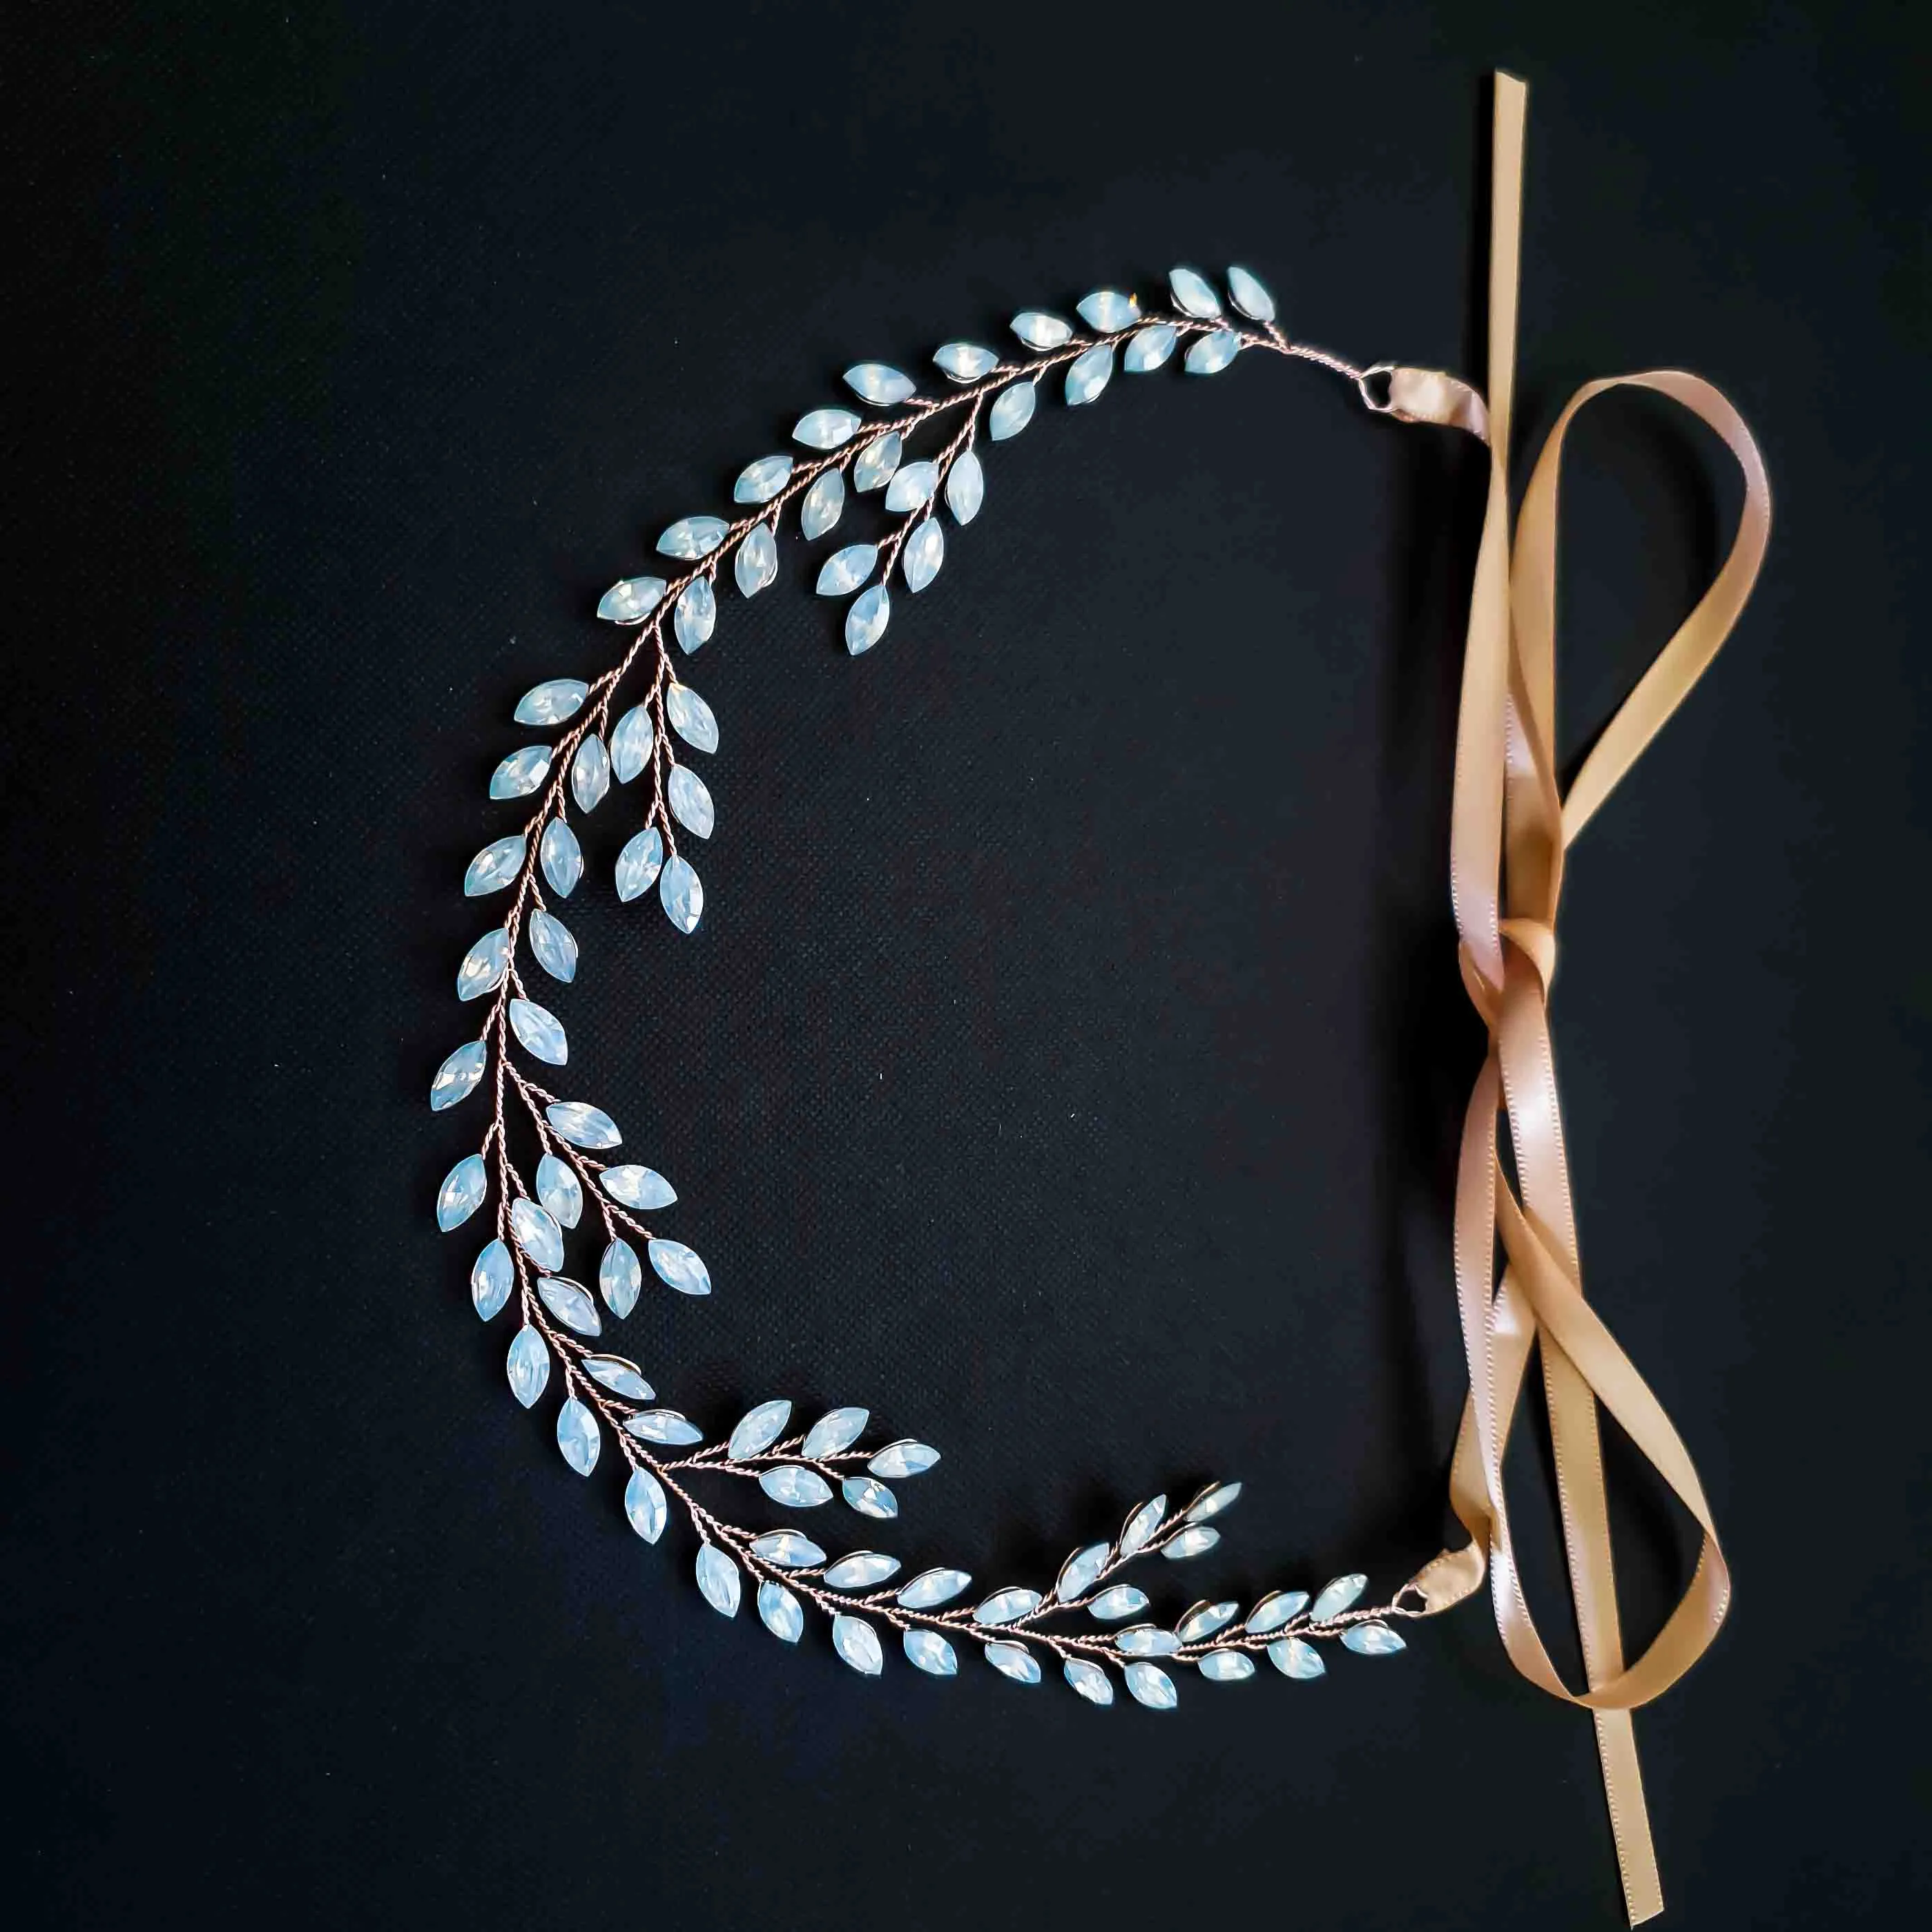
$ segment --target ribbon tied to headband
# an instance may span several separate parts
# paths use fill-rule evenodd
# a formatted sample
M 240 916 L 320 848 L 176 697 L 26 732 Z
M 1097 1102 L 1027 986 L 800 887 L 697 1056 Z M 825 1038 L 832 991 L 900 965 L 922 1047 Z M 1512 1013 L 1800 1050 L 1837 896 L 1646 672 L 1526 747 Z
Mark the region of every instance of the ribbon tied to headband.
M 1491 454 L 1486 513 L 1474 582 L 1460 708 L 1451 838 L 1452 892 L 1464 986 L 1489 1030 L 1489 1048 L 1466 1115 L 1455 1202 L 1454 1265 L 1471 1385 L 1451 1464 L 1450 1504 L 1472 1540 L 1427 1564 L 1410 1586 L 1431 1612 L 1462 1600 L 1489 1576 L 1497 1628 L 1515 1668 L 1542 1689 L 1592 1712 L 1628 1912 L 1634 1925 L 1663 1910 L 1630 1712 L 1672 1685 L 1708 1648 L 1726 1612 L 1731 1583 L 1711 1513 L 1689 1454 L 1663 1408 L 1584 1297 L 1548 1016 L 1564 852 L 1710 663 L 1738 617 L 1760 566 L 1769 531 L 1768 479 L 1750 432 L 1726 399 L 1707 382 L 1680 370 L 1656 370 L 1588 382 L 1568 401 L 1544 443 L 1524 494 L 1511 548 L 1508 472 L 1514 370 L 1526 94 L 1522 82 L 1498 74 L 1496 82 L 1486 398 L 1442 373 L 1384 366 L 1388 398 L 1372 404 L 1406 420 L 1450 424 L 1484 439 Z M 1669 396 L 1718 433 L 1742 469 L 1746 490 L 1738 532 L 1723 568 L 1597 741 L 1566 794 L 1556 776 L 1555 574 L 1559 465 L 1568 425 L 1587 402 L 1619 386 Z M 1620 1630 L 1598 1425 L 1598 1402 L 1613 1416 L 1702 1530 L 1702 1552 L 1682 1600 L 1647 1650 L 1627 1664 Z M 1502 1461 L 1533 1344 L 1541 1359 L 1565 1548 L 1588 1687 L 1572 1691 L 1552 1665 L 1528 1606 L 1514 1552 Z M 1498 1119 L 1506 1119 L 1515 1184 L 1502 1164 Z

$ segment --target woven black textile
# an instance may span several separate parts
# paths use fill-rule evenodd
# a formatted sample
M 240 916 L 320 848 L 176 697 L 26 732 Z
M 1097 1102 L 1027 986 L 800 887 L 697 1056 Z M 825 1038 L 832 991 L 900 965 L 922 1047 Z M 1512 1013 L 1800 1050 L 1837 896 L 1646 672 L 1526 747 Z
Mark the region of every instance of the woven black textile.
M 4 1894 L 10 1924 L 1130 1928 L 1612 1927 L 1622 1924 L 1589 1727 L 1508 1668 L 1480 1602 L 1385 1663 L 1338 1658 L 1329 1679 L 1183 1687 L 1182 1708 L 1095 1713 L 1055 1683 L 861 1682 L 821 1629 L 793 1652 L 697 1594 L 688 1536 L 653 1551 L 625 1526 L 609 1454 L 587 1484 L 508 1398 L 506 1322 L 484 1329 L 463 1286 L 480 1235 L 435 1233 L 430 1204 L 482 1104 L 432 1118 L 429 1077 L 476 1010 L 452 976 L 478 933 L 461 867 L 510 825 L 483 797 L 517 695 L 540 676 L 591 671 L 614 634 L 588 615 L 674 516 L 714 509 L 840 371 L 1000 335 L 1006 318 L 1239 261 L 1275 287 L 1289 328 L 1358 358 L 1476 370 L 1485 76 L 1498 62 L 1531 82 L 1520 416 L 1538 440 L 1578 381 L 1660 362 L 1707 375 L 1764 442 L 1778 523 L 1736 638 L 1576 854 L 1555 1020 L 1592 1294 L 1678 1421 L 1712 1492 L 1739 1582 L 1733 1626 L 1690 1682 L 1640 1721 L 1666 1888 L 1684 1927 L 1883 1923 L 1924 1886 L 1928 508 L 1925 25 L 1890 8 L 1230 4 L 1163 16 L 851 6 L 48 4 L 15 24 L 2 142 L 26 236 L 12 255 L 1 1676 L 10 1772 Z M 1444 1538 L 1442 1483 L 1463 1382 L 1445 1232 L 1453 1139 L 1480 1039 L 1456 979 L 1444 856 L 1460 629 L 1481 504 L 1480 453 L 1366 415 L 1346 384 L 1259 356 L 1212 380 L 1124 376 L 987 454 L 987 502 L 868 657 L 842 650 L 806 551 L 749 605 L 723 596 L 717 634 L 688 668 L 722 721 L 702 931 L 688 941 L 608 890 L 635 807 L 620 794 L 591 820 L 565 1087 L 608 1106 L 682 1195 L 665 1228 L 707 1258 L 706 1304 L 656 1292 L 621 1332 L 665 1397 L 713 1427 L 776 1393 L 939 1445 L 893 1528 L 832 1539 L 1042 1581 L 1142 1496 L 1238 1476 L 1226 1542 L 1192 1570 L 1156 1566 L 1162 1604 L 1368 1571 L 1392 1586 Z M 1561 646 L 1566 755 L 1615 705 L 1729 542 L 1736 491 L 1724 458 L 1684 421 L 1630 399 L 1601 406 L 1574 438 Z M 1689 1540 L 1613 1439 L 1626 1612 L 1646 1635 L 1682 1580 Z M 1538 1606 L 1570 1647 L 1542 1450 L 1532 1421 L 1516 1447 Z

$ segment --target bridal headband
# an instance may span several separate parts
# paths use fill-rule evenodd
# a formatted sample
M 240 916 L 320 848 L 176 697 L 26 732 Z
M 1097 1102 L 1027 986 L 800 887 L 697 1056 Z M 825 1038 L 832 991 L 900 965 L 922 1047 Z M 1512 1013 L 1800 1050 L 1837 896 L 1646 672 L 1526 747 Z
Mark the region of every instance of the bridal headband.
M 1630 1713 L 1675 1683 L 1711 1643 L 1728 1607 L 1730 1576 L 1696 1469 L 1671 1420 L 1584 1296 L 1548 1016 L 1565 852 L 1723 645 L 1753 586 L 1769 532 L 1768 483 L 1749 430 L 1721 394 L 1694 375 L 1660 370 L 1586 383 L 1564 408 L 1538 456 L 1511 530 L 1508 493 L 1526 88 L 1499 74 L 1495 95 L 1486 388 L 1391 363 L 1361 368 L 1292 338 L 1256 275 L 1174 269 L 1166 313 L 1106 288 L 1077 304 L 1078 321 L 1028 309 L 1010 325 L 1024 354 L 956 340 L 937 352 L 935 392 L 882 362 L 846 372 L 854 404 L 813 409 L 793 429 L 801 451 L 760 458 L 737 477 L 735 518 L 683 517 L 658 540 L 670 574 L 622 579 L 597 608 L 625 636 L 616 662 L 592 678 L 554 677 L 525 694 L 514 717 L 538 734 L 495 766 L 490 797 L 534 801 L 520 826 L 483 848 L 464 877 L 469 896 L 508 896 L 503 914 L 458 967 L 458 998 L 485 1003 L 481 1030 L 440 1065 L 430 1096 L 438 1112 L 484 1094 L 488 1124 L 438 1191 L 437 1225 L 452 1231 L 489 1207 L 494 1229 L 470 1272 L 473 1306 L 486 1322 L 515 1304 L 507 1378 L 526 1408 L 558 1385 L 556 1440 L 567 1464 L 587 1478 L 613 1450 L 630 1526 L 656 1544 L 675 1513 L 694 1535 L 696 1586 L 713 1610 L 735 1617 L 750 1592 L 766 1630 L 790 1644 L 817 1626 L 855 1671 L 879 1676 L 890 1643 L 914 1669 L 950 1677 L 974 1650 L 1006 1679 L 1036 1685 L 1049 1665 L 1089 1703 L 1174 1708 L 1187 1672 L 1214 1684 L 1250 1680 L 1264 1663 L 1294 1681 L 1322 1677 L 1337 1651 L 1372 1660 L 1400 1652 L 1406 1630 L 1489 1585 L 1496 1626 L 1516 1669 L 1544 1690 L 1592 1713 L 1630 1922 L 1663 1909 Z M 710 1293 L 710 1270 L 676 1228 L 671 1184 L 628 1154 L 610 1113 L 544 1085 L 569 1058 L 565 1027 L 532 991 L 575 979 L 578 944 L 556 913 L 586 871 L 577 830 L 620 786 L 640 785 L 613 871 L 620 901 L 656 897 L 676 932 L 698 926 L 705 890 L 679 838 L 708 839 L 716 806 L 689 754 L 718 752 L 717 718 L 679 671 L 713 636 L 724 568 L 746 599 L 774 583 L 787 524 L 808 542 L 832 537 L 853 494 L 880 496 L 884 533 L 832 546 L 816 571 L 818 594 L 845 601 L 844 642 L 855 656 L 880 644 L 892 617 L 892 590 L 922 594 L 986 498 L 980 447 L 1018 436 L 1053 388 L 1072 406 L 1096 403 L 1117 374 L 1216 375 L 1256 352 L 1309 364 L 1352 382 L 1374 412 L 1475 436 L 1490 447 L 1489 496 L 1471 601 L 1459 717 L 1450 860 L 1462 980 L 1490 1039 L 1465 1119 L 1454 1206 L 1454 1276 L 1470 1384 L 1450 1474 L 1450 1502 L 1468 1536 L 1378 1603 L 1362 1574 L 1152 1614 L 1150 1559 L 1180 1563 L 1211 1549 L 1242 1485 L 1220 1481 L 1180 1502 L 1157 1495 L 1032 1583 L 932 1567 L 907 1579 L 890 1552 L 854 1546 L 898 1514 L 898 1490 L 940 1460 L 922 1441 L 868 1442 L 868 1410 L 848 1406 L 808 1419 L 776 1398 L 716 1430 L 662 1403 L 638 1364 L 606 1348 L 605 1329 L 635 1308 L 647 1278 L 687 1297 Z M 1564 792 L 1556 776 L 1555 580 L 1560 463 L 1569 424 L 1586 404 L 1618 386 L 1664 394 L 1715 430 L 1743 471 L 1744 503 L 1731 552 L 1696 608 L 1664 646 Z M 1642 1654 L 1627 1660 L 1619 1624 L 1598 1433 L 1599 1404 L 1613 1416 L 1702 1530 L 1700 1560 L 1676 1610 Z M 1586 1686 L 1572 1690 L 1550 1662 L 1518 1577 L 1502 1463 L 1534 1347 L 1540 1362 Z M 566 1235 L 592 1244 L 597 1292 L 568 1274 Z M 778 1528 L 740 1522 L 752 1487 L 782 1513 Z

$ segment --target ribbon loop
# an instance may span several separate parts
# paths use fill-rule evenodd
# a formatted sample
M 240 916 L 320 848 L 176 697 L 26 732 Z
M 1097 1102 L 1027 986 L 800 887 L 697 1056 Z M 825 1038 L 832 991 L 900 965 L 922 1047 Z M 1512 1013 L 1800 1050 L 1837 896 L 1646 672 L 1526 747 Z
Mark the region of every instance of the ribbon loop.
M 1488 1573 L 1498 1630 L 1517 1670 L 1552 1695 L 1592 1711 L 1629 1917 L 1634 1925 L 1663 1909 L 1630 1712 L 1670 1688 L 1708 1647 L 1728 1608 L 1730 1576 L 1690 1453 L 1658 1401 L 1584 1297 L 1548 1015 L 1564 852 L 1707 668 L 1741 614 L 1763 559 L 1770 526 L 1769 486 L 1760 452 L 1741 416 L 1711 384 L 1679 370 L 1652 371 L 1589 382 L 1570 398 L 1544 444 L 1526 491 L 1512 549 L 1506 472 L 1514 381 L 1526 88 L 1512 76 L 1498 75 L 1494 108 L 1488 399 L 1438 371 L 1389 370 L 1389 413 L 1467 430 L 1490 445 L 1489 498 L 1472 593 L 1460 712 L 1451 836 L 1452 890 L 1464 984 L 1490 1036 L 1466 1115 L 1455 1204 L 1455 1276 L 1471 1384 L 1450 1474 L 1450 1503 L 1472 1540 L 1432 1560 L 1410 1584 L 1432 1612 L 1472 1594 Z M 1619 386 L 1666 395 L 1717 430 L 1743 470 L 1746 494 L 1736 539 L 1717 577 L 1606 728 L 1565 796 L 1556 778 L 1555 586 L 1559 468 L 1568 428 L 1585 404 Z M 1640 1658 L 1624 1664 L 1596 1418 L 1599 1402 L 1610 1412 L 1704 1532 L 1698 1565 L 1676 1610 Z M 1588 1685 L 1573 1692 L 1552 1665 L 1528 1608 L 1514 1558 L 1502 1465 L 1534 1345 L 1543 1369 L 1565 1546 Z M 1507 1120 L 1515 1184 L 1503 1166 L 1498 1122 Z

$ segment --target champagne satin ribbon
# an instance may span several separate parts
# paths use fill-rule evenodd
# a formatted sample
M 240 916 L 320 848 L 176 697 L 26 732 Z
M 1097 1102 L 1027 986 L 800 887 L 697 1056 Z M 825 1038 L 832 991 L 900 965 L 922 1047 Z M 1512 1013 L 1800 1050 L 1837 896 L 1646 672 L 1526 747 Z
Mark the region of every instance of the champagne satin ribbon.
M 1510 1658 L 1532 1683 L 1592 1712 L 1629 1918 L 1635 1925 L 1663 1909 L 1630 1712 L 1675 1683 L 1711 1643 L 1727 1610 L 1731 1580 L 1692 1460 L 1663 1408 L 1584 1298 L 1547 1012 L 1564 852 L 1712 660 L 1745 604 L 1766 549 L 1769 525 L 1768 480 L 1750 431 L 1723 394 L 1694 375 L 1662 370 L 1587 382 L 1568 401 L 1543 448 L 1523 498 L 1511 550 L 1507 476 L 1514 383 L 1526 88 L 1502 74 L 1496 81 L 1486 403 L 1466 384 L 1436 372 L 1389 368 L 1388 410 L 1406 419 L 1453 424 L 1486 439 L 1491 458 L 1486 515 L 1475 573 L 1461 696 L 1452 827 L 1452 888 L 1464 985 L 1490 1030 L 1490 1048 L 1466 1113 L 1456 1190 L 1454 1260 L 1471 1385 L 1451 1468 L 1450 1502 L 1472 1541 L 1433 1558 L 1411 1584 L 1432 1612 L 1462 1600 L 1489 1574 L 1496 1620 Z M 1559 465 L 1569 424 L 1592 398 L 1622 386 L 1667 395 L 1718 432 L 1739 463 L 1747 487 L 1739 530 L 1722 569 L 1597 742 L 1566 796 L 1558 790 L 1555 753 L 1555 570 Z M 1626 1664 L 1620 1630 L 1596 1415 L 1601 1402 L 1703 1529 L 1700 1562 L 1677 1609 L 1642 1657 Z M 1540 1354 L 1566 1550 L 1588 1688 L 1573 1692 L 1552 1666 L 1528 1606 L 1514 1556 L 1502 1460 L 1533 1343 Z M 1507 1116 L 1516 1188 L 1499 1159 L 1498 1117 Z M 1499 1286 L 1494 1278 L 1498 1241 L 1507 1260 Z

